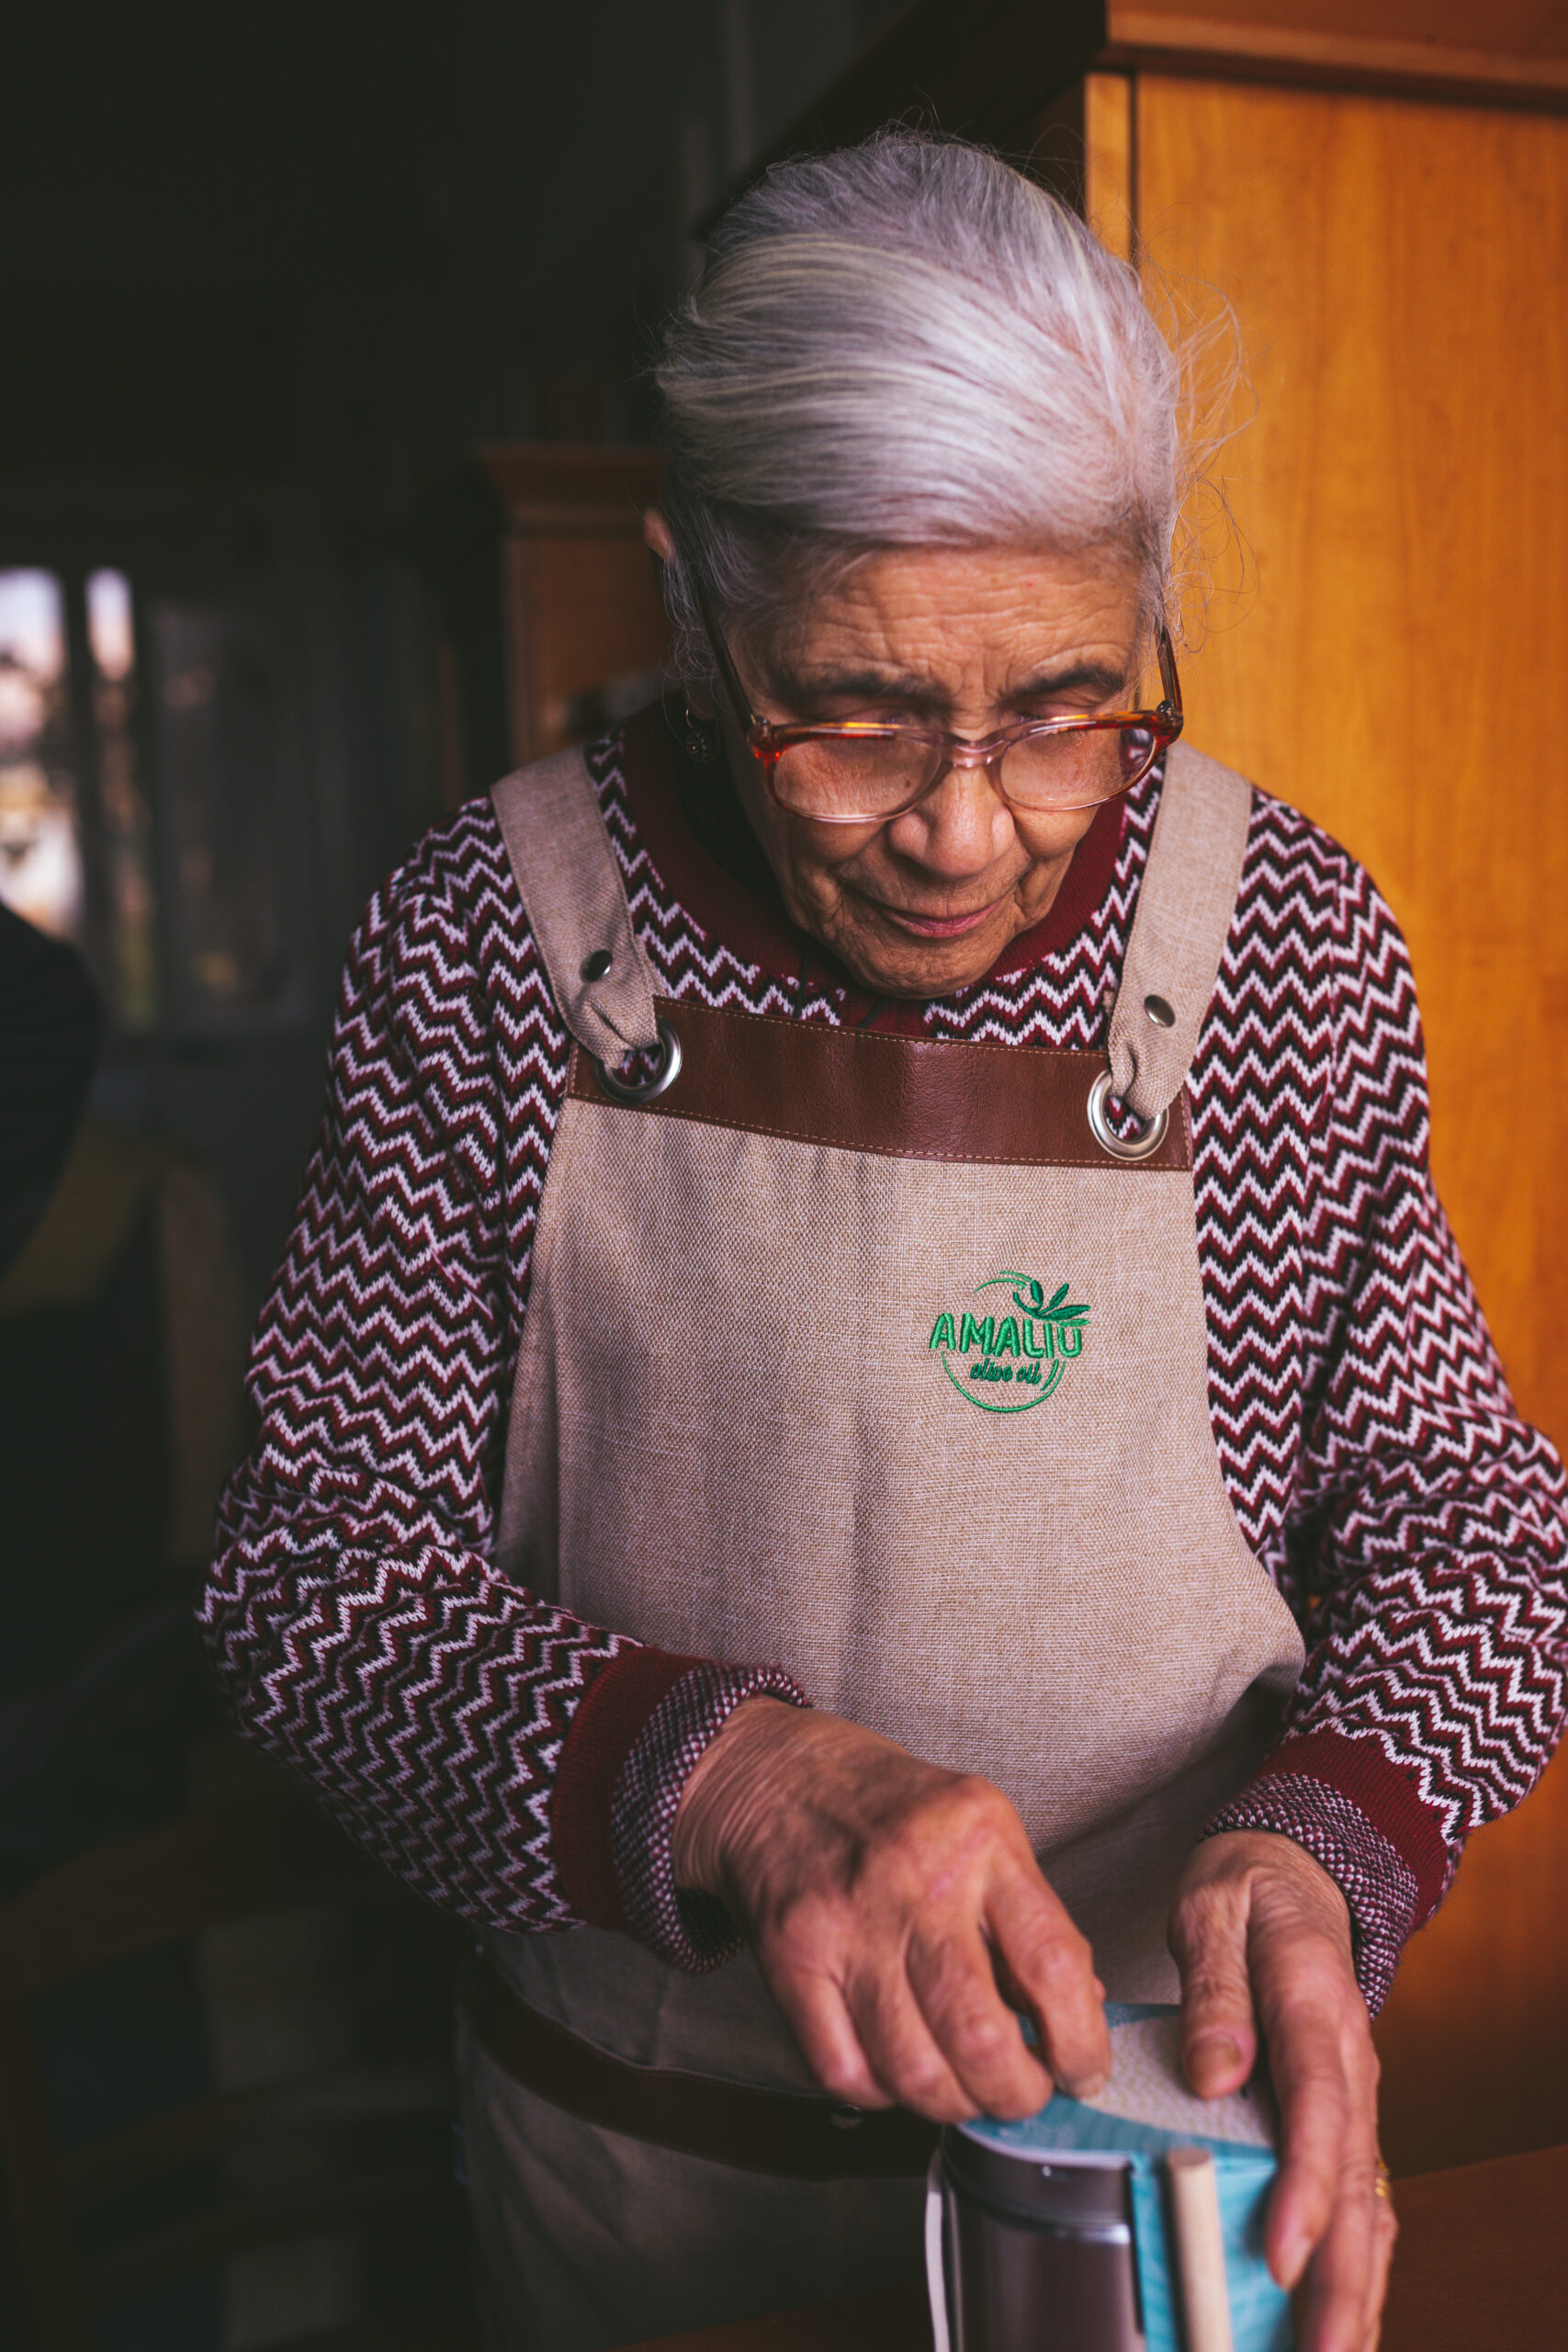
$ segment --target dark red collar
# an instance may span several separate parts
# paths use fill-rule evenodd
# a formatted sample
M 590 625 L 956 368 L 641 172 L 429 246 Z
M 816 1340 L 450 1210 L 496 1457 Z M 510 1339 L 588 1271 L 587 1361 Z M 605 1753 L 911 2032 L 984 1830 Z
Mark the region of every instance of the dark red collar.
M 797 982 L 805 967 L 819 981 L 861 995 L 864 992 L 822 947 L 790 922 L 770 868 L 721 770 L 687 759 L 660 706 L 654 705 L 628 722 L 625 731 L 625 777 L 628 806 L 637 832 L 670 892 L 701 928 L 743 960 L 780 978 Z M 1100 906 L 1113 878 L 1122 842 L 1125 805 L 1120 801 L 1104 804 L 1080 844 L 1046 917 L 1012 941 L 987 978 L 1004 978 L 1026 969 L 1071 943 Z

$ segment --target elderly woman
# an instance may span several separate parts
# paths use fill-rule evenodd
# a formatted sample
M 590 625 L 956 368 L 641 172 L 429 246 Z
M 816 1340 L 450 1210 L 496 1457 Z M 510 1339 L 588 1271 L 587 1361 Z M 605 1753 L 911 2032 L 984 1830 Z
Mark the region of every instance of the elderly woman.
M 1102 1996 L 1181 2000 L 1184 2065 L 1200 2093 L 1233 2091 L 1267 2046 L 1286 2132 L 1268 2252 L 1281 2280 L 1306 2279 L 1303 2344 L 1345 2352 L 1373 2343 L 1393 2224 L 1378 2164 L 1370 2015 L 1474 1826 L 1518 1801 L 1548 1757 L 1562 1712 L 1564 1488 L 1557 1458 L 1517 1418 L 1429 1180 L 1420 1029 L 1403 943 L 1366 875 L 1307 820 L 1186 747 L 1168 619 L 1171 533 L 1183 481 L 1171 361 L 1128 271 L 1040 188 L 967 146 L 893 136 L 775 171 L 729 212 L 661 354 L 671 469 L 649 536 L 661 559 L 686 706 L 508 780 L 429 837 L 376 899 L 351 953 L 322 1136 L 254 1363 L 262 1435 L 228 1496 L 205 1622 L 239 1715 L 377 1855 L 482 1931 L 467 2024 L 467 2149 L 496 2342 L 572 2352 L 914 2276 L 930 2120 L 1024 2113 L 1107 2066 Z

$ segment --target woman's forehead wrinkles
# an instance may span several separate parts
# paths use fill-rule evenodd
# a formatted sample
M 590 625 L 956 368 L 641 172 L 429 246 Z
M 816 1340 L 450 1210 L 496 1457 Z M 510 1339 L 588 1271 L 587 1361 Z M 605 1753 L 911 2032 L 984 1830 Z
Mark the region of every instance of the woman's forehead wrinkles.
M 825 660 L 822 663 L 780 664 L 773 673 L 776 690 L 792 697 L 837 702 L 858 701 L 903 704 L 921 707 L 938 707 L 953 699 L 963 682 L 950 674 L 908 671 L 871 664 L 850 669 Z M 1002 682 L 995 690 L 998 704 L 1021 706 L 1065 694 L 1086 692 L 1107 696 L 1127 684 L 1127 665 L 1100 659 L 1070 659 L 1029 671 L 1021 680 Z
M 872 710 L 939 722 L 960 710 L 970 732 L 982 707 L 1000 717 L 1067 695 L 1098 705 L 1124 693 L 1137 657 L 1141 611 L 1136 571 L 1112 551 L 1089 551 L 1072 556 L 1011 548 L 962 549 L 913 548 L 881 551 L 808 599 L 789 599 L 750 640 L 757 684 L 796 717 L 853 717 Z

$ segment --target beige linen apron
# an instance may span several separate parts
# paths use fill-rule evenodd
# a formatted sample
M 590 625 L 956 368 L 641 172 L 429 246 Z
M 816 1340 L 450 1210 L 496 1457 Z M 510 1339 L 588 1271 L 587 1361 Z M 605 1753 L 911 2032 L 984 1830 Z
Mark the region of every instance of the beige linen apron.
M 812 1698 L 944 1765 L 986 1774 L 1016 1804 L 1048 1876 L 1089 1937 L 1112 1998 L 1175 1997 L 1164 1929 L 1173 1883 L 1205 1818 L 1260 1758 L 1303 1663 L 1299 1630 L 1235 1522 L 1212 1437 L 1184 1082 L 1233 910 L 1250 802 L 1246 782 L 1180 746 L 1173 753 L 1106 1055 L 898 1038 L 655 1000 L 581 754 L 565 754 L 498 786 L 495 802 L 524 902 L 575 1049 L 543 1199 L 512 1408 L 497 1555 L 502 1571 L 584 1616 L 673 1651 L 785 1665 Z M 641 2144 L 562 2115 L 472 2053 L 468 2116 L 470 2171 L 501 2342 L 574 2352 L 868 2286 L 918 2271 L 918 2184 L 777 2182 Z M 677 1973 L 624 1937 L 591 1929 L 491 1939 L 494 1961 L 526 2001 L 622 2059 L 793 2090 L 813 2083 L 749 1955 L 705 1977 Z M 597 1067 L 652 1040 L 660 1019 L 679 1035 L 682 1068 L 664 1093 L 638 1107 L 613 1101 Z M 1111 1087 L 1153 1126 L 1143 1158 L 1122 1157 L 1096 1103 Z

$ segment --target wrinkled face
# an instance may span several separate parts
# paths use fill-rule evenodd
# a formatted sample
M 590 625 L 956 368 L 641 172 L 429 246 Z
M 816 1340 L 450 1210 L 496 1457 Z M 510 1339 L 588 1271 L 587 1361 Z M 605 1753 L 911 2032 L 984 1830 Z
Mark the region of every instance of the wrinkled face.
M 1128 707 L 1145 645 L 1139 570 L 1117 550 L 1076 555 L 991 548 L 888 550 L 873 556 L 772 629 L 731 647 L 753 709 L 777 723 L 874 718 L 931 726 L 977 739 L 1013 720 Z M 1037 813 L 1010 809 L 982 770 L 951 769 L 918 806 L 880 825 L 827 826 L 780 809 L 770 795 L 763 772 L 721 701 L 720 714 L 732 768 L 745 808 L 776 875 L 791 917 L 875 993 L 927 999 L 980 979 L 1011 941 L 1047 912 L 1095 809 Z

